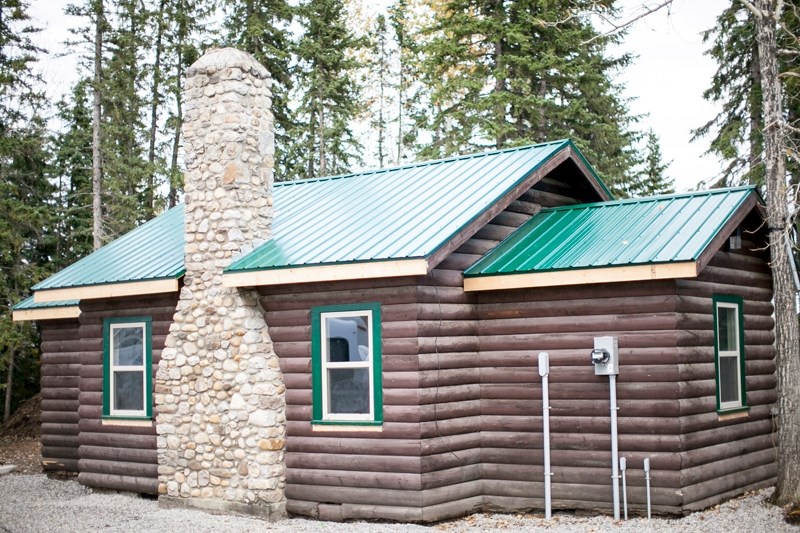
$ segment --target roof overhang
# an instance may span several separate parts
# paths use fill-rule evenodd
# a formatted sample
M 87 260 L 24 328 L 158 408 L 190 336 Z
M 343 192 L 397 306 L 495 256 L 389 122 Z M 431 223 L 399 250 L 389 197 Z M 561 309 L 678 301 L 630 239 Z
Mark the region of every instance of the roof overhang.
M 55 307 L 37 308 L 12 310 L 12 320 L 15 322 L 30 321 L 78 318 L 80 314 L 80 310 L 79 306 L 63 306 L 59 307 Z
M 409 259 L 403 260 L 376 261 L 327 265 L 320 265 L 262 270 L 225 272 L 223 276 L 223 285 L 227 287 L 245 287 L 305 283 L 338 281 L 427 275 L 429 268 L 428 261 L 424 259 Z
M 179 278 L 142 281 L 69 287 L 54 289 L 38 290 L 34 291 L 34 302 L 38 303 L 53 302 L 68 300 L 83 300 L 153 294 L 176 292 L 179 290 Z
M 560 286 L 650 280 L 656 280 L 698 277 L 699 272 L 698 263 L 694 261 L 687 262 L 635 265 L 599 268 L 575 269 L 502 275 L 495 275 L 468 277 L 464 278 L 464 290 L 468 292 L 480 291 Z

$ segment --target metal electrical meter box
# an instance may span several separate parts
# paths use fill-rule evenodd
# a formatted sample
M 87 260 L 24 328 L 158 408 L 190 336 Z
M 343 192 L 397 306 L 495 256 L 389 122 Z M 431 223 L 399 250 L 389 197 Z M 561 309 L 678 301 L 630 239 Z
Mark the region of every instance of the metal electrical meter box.
M 605 336 L 603 337 L 594 337 L 594 349 L 592 353 L 592 360 L 595 370 L 595 375 L 615 375 L 619 374 L 619 358 L 618 341 L 617 337 Z

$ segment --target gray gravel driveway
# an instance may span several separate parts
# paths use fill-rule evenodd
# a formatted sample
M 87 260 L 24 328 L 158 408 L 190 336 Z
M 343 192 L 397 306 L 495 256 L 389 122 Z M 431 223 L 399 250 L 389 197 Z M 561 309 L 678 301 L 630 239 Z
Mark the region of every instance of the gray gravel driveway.
M 120 494 L 95 493 L 73 481 L 52 480 L 43 475 L 8 475 L 0 477 L 0 531 L 17 533 L 32 532 L 70 532 L 97 531 L 135 533 L 156 532 L 160 533 L 243 532 L 333 532 L 474 533 L 492 531 L 509 533 L 539 531 L 566 532 L 612 532 L 619 533 L 639 531 L 674 532 L 789 532 L 800 533 L 800 527 L 787 525 L 783 520 L 781 510 L 764 502 L 772 489 L 750 494 L 681 519 L 634 519 L 616 522 L 610 517 L 580 517 L 560 512 L 547 522 L 541 515 L 501 514 L 476 514 L 460 519 L 427 526 L 408 524 L 365 522 L 334 523 L 294 518 L 275 523 L 233 516 L 215 516 L 198 511 L 161 509 L 155 500 Z

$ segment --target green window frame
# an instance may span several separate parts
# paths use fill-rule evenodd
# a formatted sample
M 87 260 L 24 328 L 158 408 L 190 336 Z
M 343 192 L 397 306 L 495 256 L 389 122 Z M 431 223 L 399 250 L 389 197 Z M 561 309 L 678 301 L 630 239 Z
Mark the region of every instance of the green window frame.
M 742 297 L 726 295 L 714 295 L 712 299 L 713 303 L 716 394 L 717 412 L 726 412 L 747 409 L 746 394 L 746 372 L 745 368 L 743 301 Z
M 365 425 L 380 425 L 383 421 L 381 321 L 380 303 L 367 303 L 313 307 L 311 311 L 312 325 L 312 383 L 313 395 L 312 424 Z
M 123 317 L 121 318 L 105 318 L 103 324 L 103 409 L 102 414 L 104 418 L 139 419 L 152 419 L 152 334 L 151 317 Z

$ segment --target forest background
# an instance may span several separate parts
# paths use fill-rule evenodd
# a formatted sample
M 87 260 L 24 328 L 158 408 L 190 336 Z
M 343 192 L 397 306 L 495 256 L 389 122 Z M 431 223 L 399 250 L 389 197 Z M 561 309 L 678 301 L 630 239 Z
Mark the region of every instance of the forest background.
M 64 9 L 78 20 L 67 43 L 56 51 L 35 46 L 37 27 L 24 0 L 0 0 L 0 233 L 0 392 L 5 391 L 4 418 L 38 389 L 38 337 L 33 323 L 12 323 L 10 308 L 28 295 L 29 286 L 181 201 L 181 84 L 187 67 L 210 46 L 236 46 L 253 54 L 272 73 L 276 138 L 276 180 L 302 179 L 570 137 L 594 164 L 601 177 L 618 196 L 640 196 L 671 191 L 657 136 L 643 129 L 616 79 L 633 59 L 616 48 L 624 32 L 605 32 L 619 22 L 618 2 L 591 0 L 394 0 L 385 11 L 358 0 L 77 0 Z M 699 116 L 696 134 L 710 141 L 710 151 L 723 161 L 722 171 L 701 187 L 763 181 L 759 65 L 752 13 L 733 1 L 705 35 L 707 50 L 719 67 L 703 96 L 720 106 L 720 113 L 704 124 Z M 50 54 L 69 54 L 77 58 L 78 80 L 59 101 L 50 101 L 36 63 Z M 780 63 L 786 76 L 784 114 L 796 125 L 797 109 L 796 56 Z M 797 0 L 792 1 L 784 25 L 798 29 Z M 798 169 L 789 164 L 786 171 L 795 184 Z

